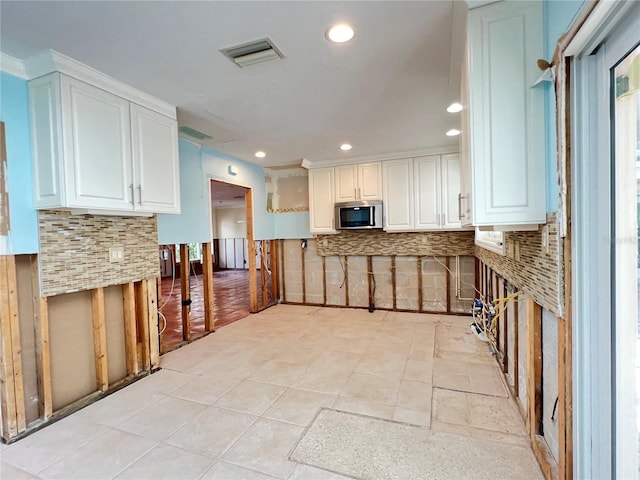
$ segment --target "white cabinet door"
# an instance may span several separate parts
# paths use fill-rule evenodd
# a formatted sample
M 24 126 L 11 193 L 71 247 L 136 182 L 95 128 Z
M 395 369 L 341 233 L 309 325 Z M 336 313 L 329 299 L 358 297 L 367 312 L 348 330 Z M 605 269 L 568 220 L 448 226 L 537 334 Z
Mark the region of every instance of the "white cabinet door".
M 170 118 L 141 106 L 131 103 L 132 150 L 133 152 L 134 178 L 133 184 L 136 210 L 145 212 L 168 213 L 180 213 L 179 161 L 177 141 L 178 137 L 177 122 Z
M 381 162 L 374 162 L 372 163 L 358 164 L 358 199 L 363 201 L 374 200 L 378 200 L 382 199 L 382 187 Z
M 61 95 L 64 154 L 64 160 L 66 175 L 66 203 L 67 207 L 86 208 L 98 208 L 128 210 L 132 209 L 131 185 L 132 177 L 129 107 L 128 101 L 65 75 L 61 75 Z
M 544 88 L 532 86 L 540 74 L 535 61 L 543 56 L 542 2 L 505 1 L 470 10 L 468 35 L 469 43 L 472 146 L 472 170 L 474 202 L 473 209 L 474 225 L 495 225 L 544 223 L 546 219 L 545 154 L 544 141 Z
M 413 158 L 405 159 L 391 160 L 382 162 L 383 176 L 383 198 L 384 218 L 383 223 L 385 231 L 399 231 L 410 230 L 414 228 L 414 205 L 413 190 L 414 186 L 413 171 Z
M 334 220 L 334 167 L 314 169 L 309 171 L 309 195 L 310 231 L 313 233 L 335 233 Z
M 441 208 L 441 224 L 442 228 L 461 228 L 462 206 L 460 191 L 460 159 L 458 154 L 447 154 L 441 156 L 441 163 L 442 193 L 441 197 L 442 201 Z
M 415 225 L 415 229 L 436 229 L 441 227 L 440 200 L 441 195 L 440 186 L 440 155 L 434 155 L 432 156 L 418 157 L 414 159 L 414 168 L 416 208 Z
M 461 124 L 460 147 L 460 195 L 459 199 L 460 219 L 462 226 L 471 226 L 473 221 L 472 216 L 472 203 L 471 152 L 472 133 L 470 126 L 469 97 L 469 68 L 468 47 L 465 45 L 465 54 L 462 66 L 461 77 L 461 103 L 464 109 L 460 112 Z
M 358 169 L 357 165 L 344 165 L 346 166 L 335 167 L 334 173 L 335 175 L 335 202 L 344 202 L 358 200 Z

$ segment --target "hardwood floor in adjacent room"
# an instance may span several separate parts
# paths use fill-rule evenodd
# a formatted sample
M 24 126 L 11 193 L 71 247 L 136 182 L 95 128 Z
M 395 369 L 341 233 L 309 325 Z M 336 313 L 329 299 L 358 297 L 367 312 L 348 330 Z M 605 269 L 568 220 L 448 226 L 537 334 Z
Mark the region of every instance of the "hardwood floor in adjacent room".
M 249 314 L 249 277 L 248 270 L 223 270 L 214 272 L 214 293 L 215 311 L 214 315 L 216 328 L 226 325 L 245 317 Z M 162 282 L 162 299 L 159 304 L 161 307 L 160 311 L 166 319 L 166 325 L 165 329 L 161 319 L 160 329 L 161 333 L 161 353 L 165 353 L 174 349 L 183 342 L 180 292 L 181 287 L 180 278 L 177 276 L 171 292 L 172 283 L 171 278 L 164 278 Z M 191 330 L 193 339 L 204 335 L 204 316 L 203 283 L 202 275 L 191 275 Z

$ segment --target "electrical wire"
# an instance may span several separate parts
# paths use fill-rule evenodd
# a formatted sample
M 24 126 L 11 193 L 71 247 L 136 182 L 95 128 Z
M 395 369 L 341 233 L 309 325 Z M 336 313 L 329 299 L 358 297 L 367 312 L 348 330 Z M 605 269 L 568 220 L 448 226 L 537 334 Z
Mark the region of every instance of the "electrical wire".
M 162 305 L 158 307 L 158 310 L 160 310 L 165 306 L 167 305 L 173 294 L 175 284 L 176 274 L 176 264 L 175 257 L 174 257 L 172 249 L 167 249 L 169 252 L 170 257 L 172 261 L 172 281 L 171 288 L 169 294 L 167 298 Z

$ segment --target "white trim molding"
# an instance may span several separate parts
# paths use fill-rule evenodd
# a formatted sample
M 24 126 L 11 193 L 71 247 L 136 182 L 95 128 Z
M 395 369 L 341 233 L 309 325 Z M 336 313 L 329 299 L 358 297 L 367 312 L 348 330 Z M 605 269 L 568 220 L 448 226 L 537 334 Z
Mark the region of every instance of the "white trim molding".
M 90 84 L 125 99 L 155 111 L 172 119 L 177 119 L 176 107 L 168 103 L 132 87 L 97 70 L 54 50 L 47 50 L 28 58 L 24 62 L 24 67 L 29 80 L 43 76 L 57 71 Z
M 313 161 L 303 158 L 301 165 L 304 169 L 333 166 L 338 166 L 376 161 L 391 160 L 441 154 L 459 153 L 459 145 L 450 145 L 448 146 L 434 147 L 417 150 L 379 154 L 364 156 L 328 159 Z
M 4 53 L 0 52 L 0 71 L 24 79 L 28 79 L 26 70 L 23 61 L 11 56 Z

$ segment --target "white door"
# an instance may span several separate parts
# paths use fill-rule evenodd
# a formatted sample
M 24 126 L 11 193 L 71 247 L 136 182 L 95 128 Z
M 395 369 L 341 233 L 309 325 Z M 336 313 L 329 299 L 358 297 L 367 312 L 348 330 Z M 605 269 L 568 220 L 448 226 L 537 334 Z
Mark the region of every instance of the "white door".
M 121 98 L 72 78 L 61 75 L 61 98 L 64 129 L 64 159 L 67 176 L 66 194 L 68 207 L 132 210 L 131 186 L 132 180 L 129 102 Z
M 365 201 L 382 199 L 382 187 L 381 162 L 373 162 L 375 163 L 358 164 L 358 199 Z
M 327 168 L 313 169 L 309 171 L 310 229 L 312 233 L 335 233 L 334 222 L 334 170 L 332 166 Z
M 418 157 L 414 159 L 414 169 L 416 205 L 415 229 L 440 229 L 443 222 L 442 219 L 440 200 L 441 195 L 440 182 L 440 155 L 431 155 L 433 156 Z
M 357 178 L 358 170 L 356 165 L 345 165 L 347 166 L 335 167 L 334 171 L 335 177 L 335 202 L 343 202 L 352 201 L 358 199 L 357 194 Z
M 461 188 L 460 157 L 458 154 L 442 155 L 441 161 L 442 193 L 441 197 L 442 201 L 442 228 L 461 228 L 462 208 Z
M 384 217 L 383 223 L 385 231 L 395 231 L 412 230 L 414 227 L 414 207 L 413 190 L 414 186 L 413 169 L 413 159 L 409 158 L 382 162 L 383 166 L 383 193 L 384 197 L 383 201 Z
M 133 164 L 135 169 L 134 186 L 135 206 L 136 210 L 159 213 L 180 213 L 179 163 L 177 121 L 141 106 L 131 103 L 131 111 Z

